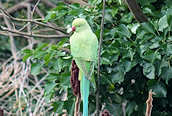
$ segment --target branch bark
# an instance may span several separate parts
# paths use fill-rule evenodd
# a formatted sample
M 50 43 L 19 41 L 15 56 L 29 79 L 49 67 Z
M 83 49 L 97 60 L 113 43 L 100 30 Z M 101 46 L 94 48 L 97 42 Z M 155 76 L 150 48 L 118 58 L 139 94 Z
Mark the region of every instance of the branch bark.
M 27 18 L 30 20 L 32 20 L 32 15 L 33 15 L 31 11 L 31 4 L 28 3 L 27 6 Z M 27 29 L 28 33 L 32 35 L 32 27 L 31 22 L 28 22 Z M 28 38 L 28 42 L 30 46 L 30 49 L 32 49 L 33 45 L 34 38 L 32 37 L 31 36 L 29 40 Z M 34 10 L 34 9 L 33 8 L 33 10 Z
M 54 38 L 58 39 L 60 38 L 71 37 L 68 35 L 45 35 L 35 34 L 31 34 L 23 32 L 20 32 L 16 30 L 7 29 L 7 28 L 1 26 L 1 30 L 9 32 L 23 36 L 34 37 L 41 38 L 45 38 L 43 39 L 48 38 Z
M 153 105 L 152 104 L 153 100 L 152 95 L 156 93 L 152 92 L 152 90 L 150 90 L 149 93 L 148 98 L 146 102 L 147 105 L 146 112 L 145 116 L 151 116 L 151 113 Z
M 30 20 L 26 19 L 21 19 L 13 17 L 10 15 L 9 15 L 7 11 L 6 11 L 2 8 L 0 8 L 2 10 L 6 17 L 12 20 L 22 22 L 29 22 L 37 24 L 41 26 L 48 27 L 61 32 L 65 34 L 66 34 L 66 33 L 63 28 L 58 27 L 54 27 L 54 26 L 47 24 L 49 25 L 36 21 L 37 20 L 28 19 Z
M 141 23 L 143 22 L 147 22 L 149 20 L 147 18 L 143 13 L 140 7 L 137 3 L 136 0 L 125 0 L 128 6 L 128 7 L 133 14 L 136 20 Z
M 103 6 L 102 15 L 101 26 L 100 37 L 99 41 L 98 56 L 98 63 L 97 78 L 97 86 L 96 101 L 96 111 L 97 111 L 96 115 L 99 116 L 99 93 L 100 89 L 99 91 L 100 87 L 100 68 L 101 54 L 101 49 L 103 37 L 104 26 L 104 22 L 105 10 L 105 4 L 106 0 L 103 0 Z
M 82 0 L 65 0 L 66 3 L 77 3 L 81 5 L 82 6 L 88 6 L 90 5 L 86 2 Z

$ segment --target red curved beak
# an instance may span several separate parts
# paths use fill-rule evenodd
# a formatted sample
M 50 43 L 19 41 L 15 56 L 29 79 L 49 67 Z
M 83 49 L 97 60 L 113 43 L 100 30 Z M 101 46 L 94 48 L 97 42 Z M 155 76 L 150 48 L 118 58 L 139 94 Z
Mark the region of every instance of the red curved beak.
M 72 29 L 73 32 L 77 29 L 73 26 Z

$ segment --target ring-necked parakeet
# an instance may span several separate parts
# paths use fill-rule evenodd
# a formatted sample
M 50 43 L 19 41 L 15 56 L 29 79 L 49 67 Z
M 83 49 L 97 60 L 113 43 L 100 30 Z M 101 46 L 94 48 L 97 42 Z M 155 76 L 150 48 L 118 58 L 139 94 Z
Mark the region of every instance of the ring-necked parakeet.
M 96 36 L 91 29 L 91 28 L 85 19 L 81 18 L 76 18 L 72 23 L 72 29 L 74 32 L 72 36 L 70 38 L 70 45 L 71 53 L 76 63 L 79 68 L 79 74 L 80 86 L 81 98 L 83 101 L 83 116 L 88 116 L 88 102 L 89 92 L 90 82 L 94 71 L 94 67 L 95 63 L 97 60 L 98 45 L 98 41 Z

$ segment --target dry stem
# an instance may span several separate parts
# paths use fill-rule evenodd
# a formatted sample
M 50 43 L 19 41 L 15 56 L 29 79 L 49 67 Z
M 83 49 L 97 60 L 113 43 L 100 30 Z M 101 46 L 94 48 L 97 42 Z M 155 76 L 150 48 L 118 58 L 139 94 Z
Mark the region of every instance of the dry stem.
M 153 108 L 152 102 L 153 100 L 152 95 L 156 93 L 152 92 L 152 88 L 149 92 L 148 98 L 146 102 L 147 105 L 146 112 L 145 116 L 151 116 L 152 106 Z

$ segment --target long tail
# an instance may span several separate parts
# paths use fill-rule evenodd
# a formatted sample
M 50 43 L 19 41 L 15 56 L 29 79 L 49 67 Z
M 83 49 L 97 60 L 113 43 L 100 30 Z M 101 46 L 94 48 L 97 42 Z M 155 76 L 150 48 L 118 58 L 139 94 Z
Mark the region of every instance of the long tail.
M 83 102 L 83 116 L 88 116 L 88 103 L 89 91 L 90 81 L 83 75 L 82 79 L 81 80 L 81 95 Z

